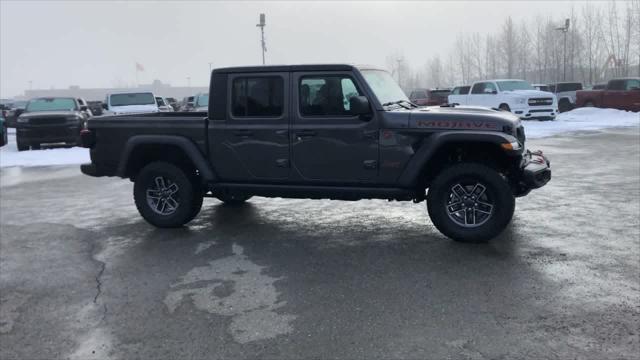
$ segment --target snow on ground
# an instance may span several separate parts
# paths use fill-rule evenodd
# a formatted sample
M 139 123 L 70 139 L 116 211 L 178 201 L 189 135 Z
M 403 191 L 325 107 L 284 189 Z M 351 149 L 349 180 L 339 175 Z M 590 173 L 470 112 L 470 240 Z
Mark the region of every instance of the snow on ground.
M 612 109 L 586 108 L 578 108 L 566 113 L 558 115 L 555 121 L 537 121 L 533 120 L 523 121 L 527 138 L 538 138 L 579 131 L 589 131 L 615 127 L 632 127 L 640 125 L 640 112 L 630 112 Z M 36 166 L 63 165 L 75 165 L 90 162 L 89 150 L 77 147 L 69 148 L 53 148 L 18 152 L 15 141 L 15 129 L 9 129 L 9 144 L 0 148 L 0 168 L 15 166 L 21 166 L 25 167 Z
M 523 121 L 527 138 L 538 138 L 551 136 L 564 133 L 583 131 L 589 131 L 615 127 L 631 127 L 640 125 L 640 113 L 613 109 L 587 108 L 579 108 L 571 111 L 559 114 L 554 121 L 541 121 L 529 120 Z
M 15 166 L 31 167 L 36 166 L 64 165 L 79 164 L 90 162 L 89 151 L 88 149 L 78 147 L 68 148 L 57 147 L 45 148 L 41 150 L 35 150 L 18 152 L 15 140 L 15 129 L 9 129 L 9 143 L 0 148 L 0 168 Z

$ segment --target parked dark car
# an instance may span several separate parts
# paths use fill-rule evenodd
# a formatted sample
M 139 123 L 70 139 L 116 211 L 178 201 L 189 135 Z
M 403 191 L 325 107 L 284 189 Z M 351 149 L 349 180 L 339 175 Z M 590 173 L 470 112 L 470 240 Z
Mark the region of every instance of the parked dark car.
M 472 242 L 485 241 L 499 234 L 509 224 L 515 209 L 515 198 L 546 184 L 551 176 L 549 163 L 542 153 L 526 151 L 524 129 L 519 118 L 509 112 L 465 107 L 418 107 L 410 101 L 388 72 L 379 69 L 346 65 L 296 65 L 245 67 L 217 69 L 212 72 L 210 107 L 205 119 L 202 113 L 168 113 L 109 116 L 92 119 L 81 135 L 83 146 L 90 148 L 91 163 L 82 165 L 81 172 L 93 176 L 119 176 L 134 181 L 134 201 L 142 217 L 157 227 L 179 227 L 191 221 L 200 211 L 204 196 L 215 197 L 229 204 L 240 204 L 253 196 L 353 200 L 372 198 L 416 202 L 427 200 L 427 209 L 433 223 L 442 233 L 455 240 Z
M 16 128 L 17 119 L 24 110 L 27 103 L 27 101 L 15 101 L 15 102 L 7 104 L 8 110 L 5 115 L 5 119 L 7 123 L 7 127 Z
M 410 93 L 409 99 L 413 102 L 418 105 L 425 106 L 430 106 L 443 105 L 448 103 L 448 95 L 451 94 L 451 89 L 415 89 Z
M 101 101 L 88 101 L 88 106 L 93 116 L 99 116 L 103 115 L 103 102 Z
M 576 92 L 576 106 L 581 107 L 589 107 L 612 108 L 637 112 L 640 112 L 640 78 L 622 78 L 610 80 L 607 84 L 606 88 L 602 90 L 584 90 Z
M 27 150 L 31 147 L 33 149 L 39 149 L 42 143 L 57 143 L 76 144 L 79 138 L 80 130 L 84 128 L 90 116 L 87 105 L 80 105 L 77 98 L 53 97 L 46 97 L 44 98 L 36 98 L 29 101 L 24 111 L 19 117 L 17 121 L 16 136 L 17 147 L 19 151 Z
M 6 122 L 6 120 L 3 115 L 4 114 L 0 113 L 0 146 L 5 146 L 8 142 L 8 130 Z

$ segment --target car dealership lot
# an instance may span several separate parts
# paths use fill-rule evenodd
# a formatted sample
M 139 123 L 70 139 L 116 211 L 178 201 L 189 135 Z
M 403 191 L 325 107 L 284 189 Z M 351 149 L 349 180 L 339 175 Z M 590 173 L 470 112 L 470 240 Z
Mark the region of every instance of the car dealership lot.
M 518 201 L 514 221 L 502 236 L 485 245 L 459 244 L 445 238 L 429 222 L 424 204 L 372 201 L 347 202 L 253 198 L 245 206 L 229 207 L 207 198 L 201 215 L 184 229 L 154 229 L 140 218 L 131 199 L 132 185 L 129 181 L 81 176 L 78 167 L 3 168 L 1 173 L 0 244 L 0 358 L 351 358 L 635 358 L 640 351 L 640 146 L 638 127 L 528 141 L 528 148 L 544 150 L 551 160 L 554 178 L 547 186 Z

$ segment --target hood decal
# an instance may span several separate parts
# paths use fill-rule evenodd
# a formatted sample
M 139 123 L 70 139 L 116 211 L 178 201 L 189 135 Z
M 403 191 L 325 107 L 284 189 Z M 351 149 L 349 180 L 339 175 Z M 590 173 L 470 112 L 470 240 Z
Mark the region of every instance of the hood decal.
M 420 128 L 441 129 L 462 129 L 485 130 L 497 130 L 499 126 L 496 122 L 483 120 L 416 120 L 416 126 Z

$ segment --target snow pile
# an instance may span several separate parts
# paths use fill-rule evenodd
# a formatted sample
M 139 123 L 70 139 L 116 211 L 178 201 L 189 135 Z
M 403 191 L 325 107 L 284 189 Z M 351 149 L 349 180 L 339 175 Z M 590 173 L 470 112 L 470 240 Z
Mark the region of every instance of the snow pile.
M 571 132 L 596 130 L 615 127 L 632 127 L 640 125 L 640 113 L 611 109 L 589 108 L 579 108 L 556 116 L 556 121 L 539 121 L 531 120 L 523 121 L 527 138 L 541 138 Z M 0 149 L 0 167 L 24 166 L 76 165 L 90 162 L 89 150 L 77 147 L 69 148 L 58 148 L 17 152 L 15 140 L 15 129 L 9 129 L 9 144 Z
M 578 108 L 571 111 L 559 114 L 554 121 L 545 121 L 527 120 L 522 122 L 525 128 L 525 133 L 528 138 L 537 138 L 546 137 L 569 132 L 597 130 L 606 128 L 619 127 L 631 127 L 640 125 L 640 113 L 613 109 L 589 108 Z
M 10 129 L 9 136 L 9 144 L 0 148 L 0 168 L 15 166 L 22 166 L 26 167 L 37 166 L 65 165 L 80 164 L 90 162 L 89 150 L 84 148 L 77 147 L 69 148 L 55 148 L 38 150 L 34 150 L 18 152 L 15 141 L 15 136 Z

